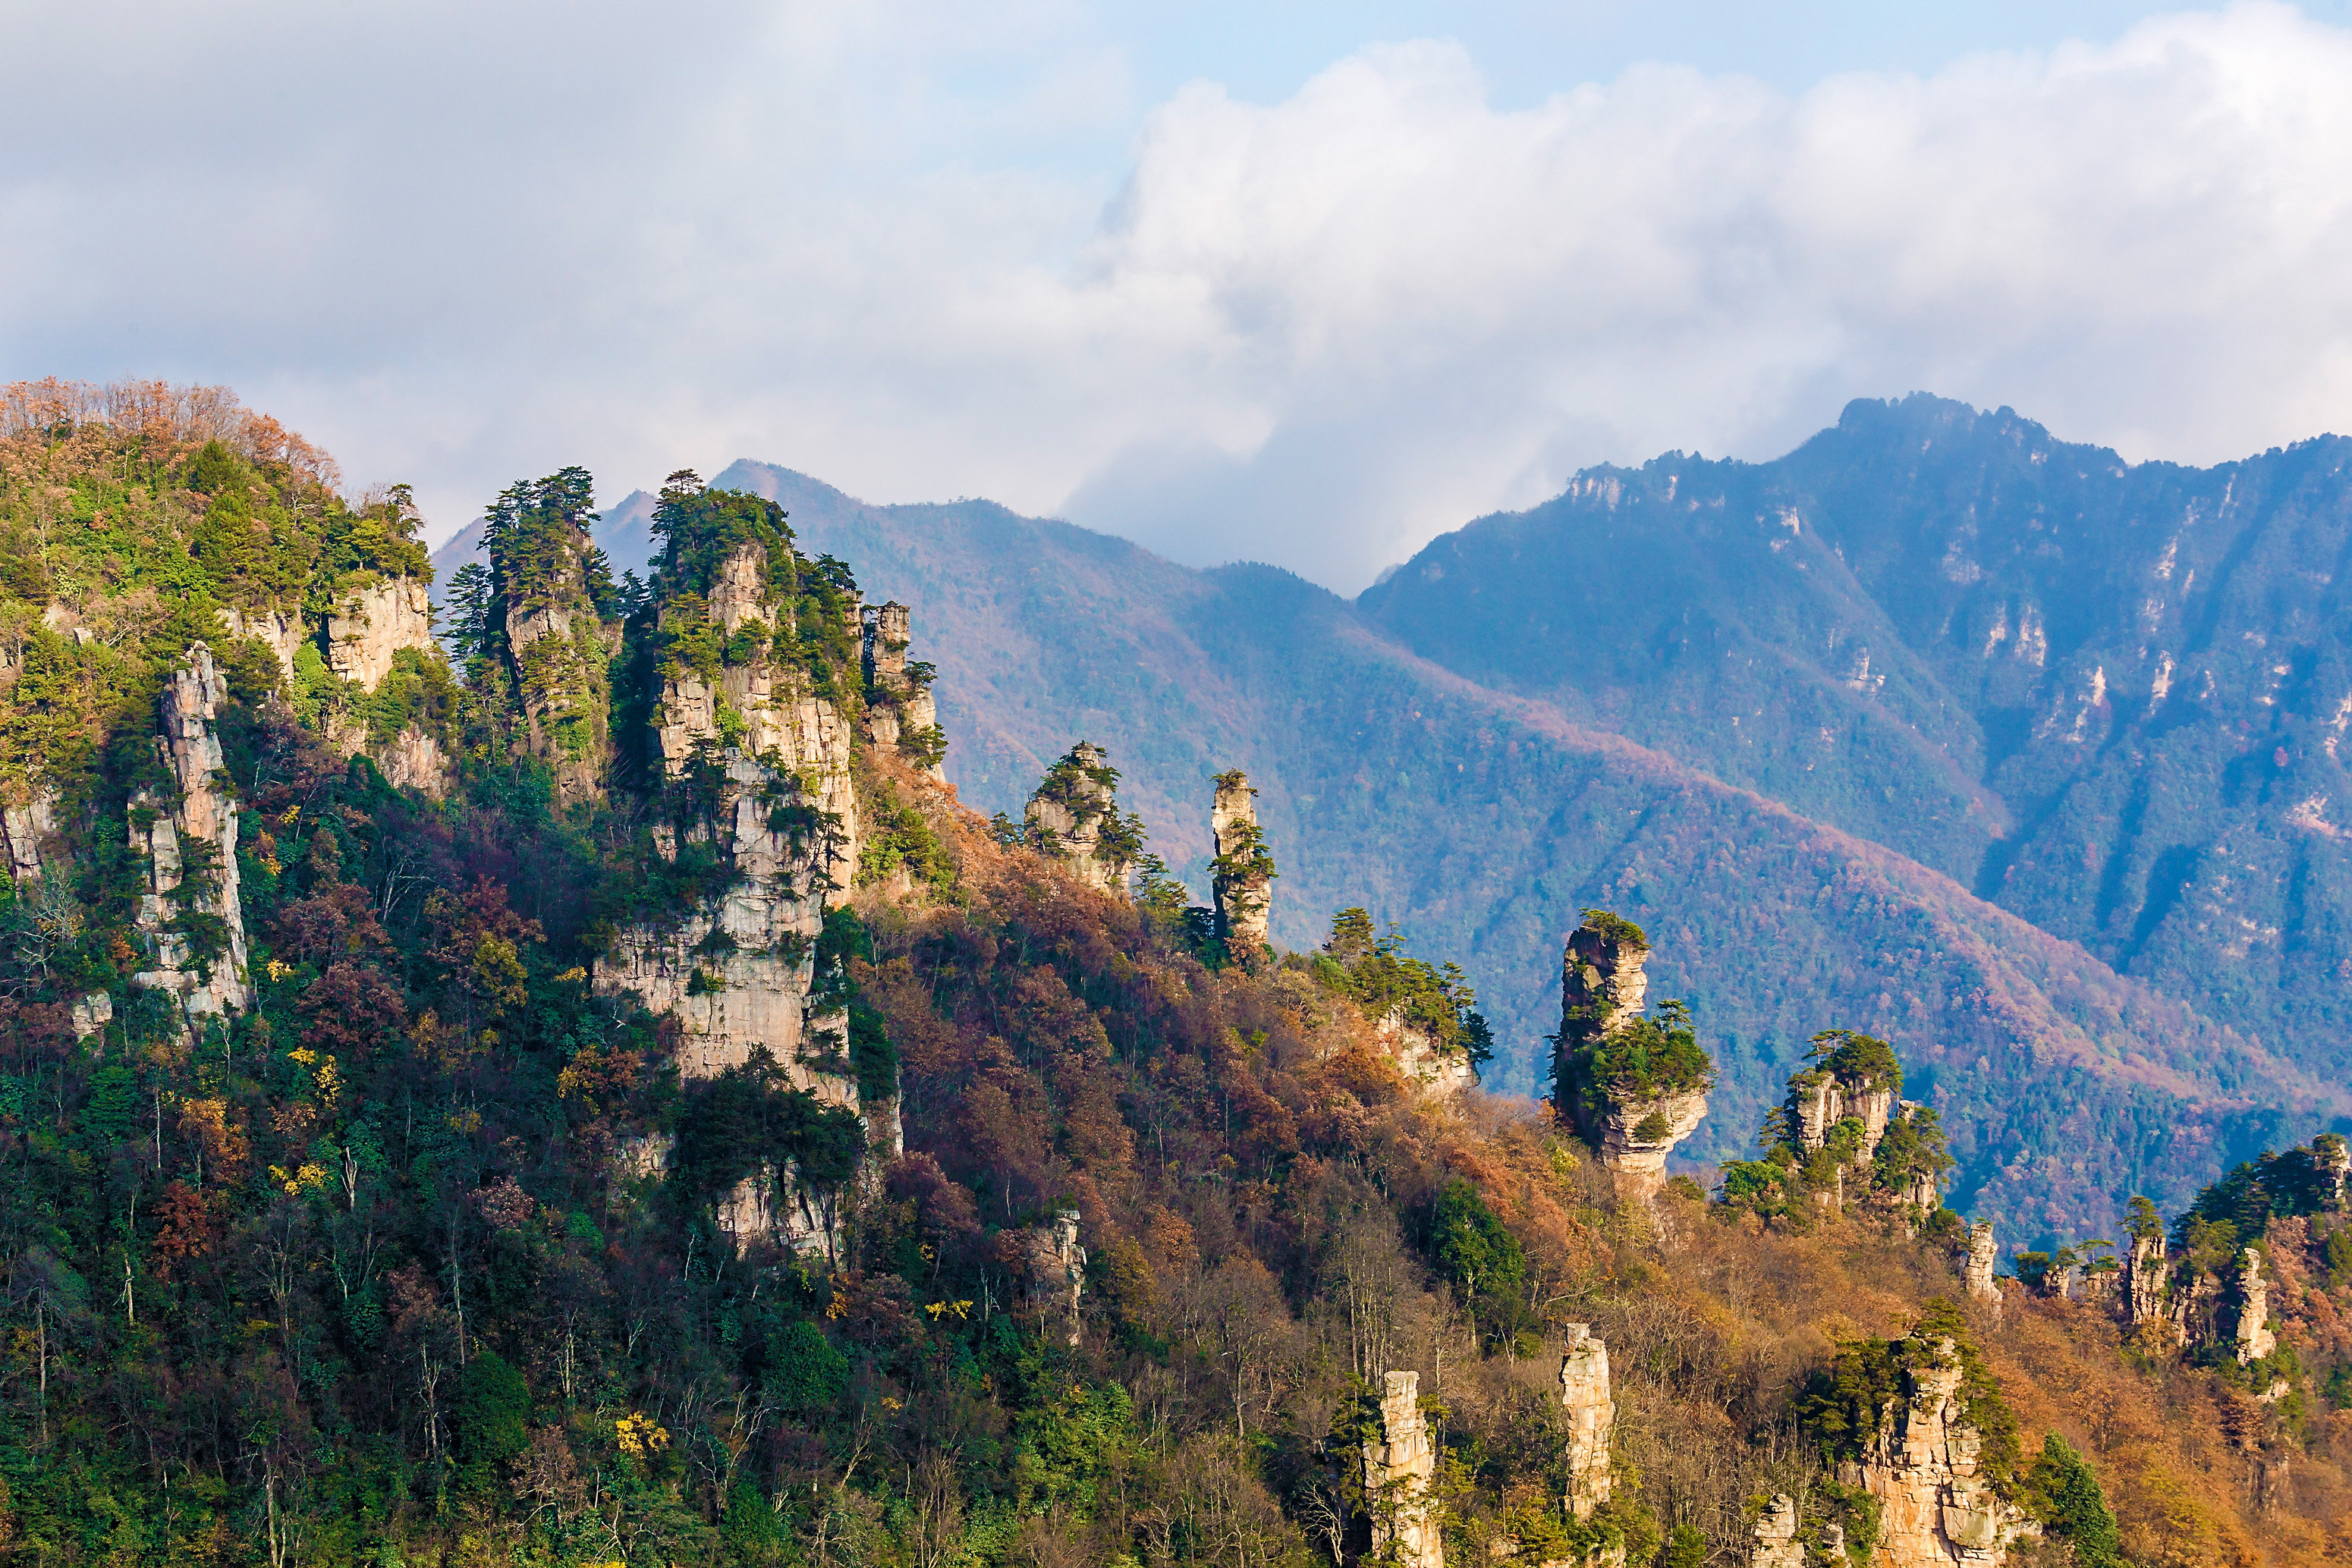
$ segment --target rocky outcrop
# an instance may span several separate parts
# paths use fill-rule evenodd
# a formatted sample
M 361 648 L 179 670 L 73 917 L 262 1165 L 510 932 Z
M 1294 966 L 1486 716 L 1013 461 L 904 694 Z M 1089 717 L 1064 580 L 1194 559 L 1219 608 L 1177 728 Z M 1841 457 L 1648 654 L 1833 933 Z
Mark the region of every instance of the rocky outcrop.
M 1262 952 L 1268 945 L 1272 882 L 1276 873 L 1255 813 L 1255 792 L 1242 771 L 1235 768 L 1215 778 L 1212 816 L 1213 847 L 1213 896 L 1218 935 L 1233 954 Z
M 1612 1490 L 1611 1446 L 1615 1412 L 1612 1396 L 1608 1356 L 1604 1343 L 1591 1334 L 1588 1324 L 1566 1324 L 1568 1342 L 1559 1376 L 1569 1434 L 1568 1484 L 1563 1504 L 1572 1519 L 1588 1520 L 1610 1497 Z
M 804 671 L 781 664 L 765 650 L 753 658 L 710 672 L 682 664 L 665 669 L 655 720 L 656 738 L 667 779 L 680 780 L 698 759 L 722 758 L 730 780 L 751 781 L 756 772 L 765 793 L 795 795 L 794 806 L 823 819 L 816 864 L 831 903 L 845 902 L 855 882 L 860 821 L 852 773 L 852 725 L 835 704 L 816 695 Z M 724 639 L 732 639 L 748 628 L 789 629 L 790 610 L 769 596 L 764 551 L 748 543 L 730 553 L 719 567 L 703 608 Z
M 856 1107 L 856 1083 L 840 1057 L 837 1017 L 812 1019 L 805 1011 L 814 983 L 814 946 L 823 924 L 829 862 L 823 818 L 802 803 L 794 786 L 761 763 L 733 753 L 725 763 L 713 811 L 684 832 L 688 841 L 711 844 L 736 875 L 724 893 L 670 928 L 633 927 L 623 932 L 596 967 L 593 984 L 599 994 L 635 993 L 652 1012 L 674 1016 L 683 1030 L 677 1057 L 682 1077 L 707 1079 L 748 1062 L 758 1049 L 767 1049 L 793 1085 L 830 1103 Z
M 1634 1080 L 1617 1071 L 1614 1046 L 1643 1030 L 1664 1035 L 1658 1024 L 1643 1017 L 1648 945 L 1638 926 L 1612 915 L 1594 910 L 1569 937 L 1563 954 L 1562 1019 L 1555 1061 L 1556 1108 L 1598 1154 L 1603 1166 L 1612 1172 L 1621 1199 L 1646 1199 L 1663 1186 L 1664 1164 L 1674 1146 L 1693 1132 L 1706 1114 L 1707 1077 Z
M 944 779 L 936 702 L 929 686 L 927 666 L 910 670 L 907 656 L 910 644 L 911 612 L 908 607 L 894 601 L 862 610 L 863 664 L 869 702 L 868 725 L 878 747 L 912 751 L 923 757 L 922 769 L 934 778 Z
M 1892 1401 L 1864 1448 L 1856 1477 L 1840 1479 L 1865 1489 L 1881 1507 L 1881 1538 L 1874 1562 L 1884 1568 L 1948 1568 L 1961 1564 L 2000 1565 L 2016 1542 L 2036 1532 L 2022 1513 L 1994 1492 L 1980 1466 L 1981 1435 L 1967 1419 L 1961 1391 L 1963 1373 L 1956 1343 L 1943 1338 L 1905 1369 L 1906 1396 Z
M 147 862 L 147 883 L 135 921 L 152 957 L 152 967 L 132 976 L 133 986 L 173 993 L 190 1021 L 241 1011 L 250 1003 L 247 940 L 242 919 L 236 853 L 238 817 L 215 725 L 228 691 L 207 646 L 199 643 L 189 648 L 186 664 L 168 679 L 162 693 L 157 754 L 174 784 L 172 799 L 143 789 L 132 798 L 129 807 L 131 846 Z
M 1991 1305 L 1997 1313 L 2002 1299 L 1995 1275 L 1997 1254 L 1994 1227 L 1990 1220 L 1979 1220 L 1970 1228 L 1969 1253 L 1966 1265 L 1966 1291 L 1970 1299 Z
M 1131 826 L 1122 821 L 1114 794 L 1119 774 L 1109 767 L 1106 752 L 1089 741 L 1081 741 L 1050 769 L 1025 808 L 1026 827 L 1031 840 L 1038 848 L 1065 861 L 1082 882 L 1104 893 L 1122 890 L 1139 841 Z
M 437 737 L 410 725 L 402 729 L 372 755 L 387 781 L 397 788 L 415 790 L 437 800 L 446 797 L 455 779 L 455 765 Z
M 78 1040 L 100 1032 L 114 1018 L 112 1000 L 109 993 L 101 991 L 85 994 L 73 1004 L 69 1015 L 72 1029 Z
M 2277 1348 L 2276 1335 L 2269 1326 L 2268 1287 L 2263 1274 L 2263 1260 L 2259 1251 L 2249 1246 L 2240 1256 L 2233 1290 L 2235 1312 L 2233 1331 L 2236 1359 L 2242 1365 L 2271 1356 Z
M 1363 1444 L 1364 1491 L 1371 1521 L 1372 1558 L 1412 1568 L 1443 1568 L 1444 1559 L 1440 1522 L 1430 1493 L 1435 1465 L 1433 1447 L 1418 1400 L 1416 1372 L 1392 1371 L 1385 1373 L 1379 1413 L 1380 1433 Z
M 1861 1124 L 1862 1139 L 1859 1157 L 1852 1164 L 1866 1166 L 1883 1138 L 1898 1099 L 1894 1088 L 1864 1078 L 1851 1080 L 1824 1069 L 1800 1075 L 1791 1084 L 1791 1120 L 1801 1147 L 1809 1154 L 1824 1148 L 1832 1127 L 1850 1117 Z
M 1807 1549 L 1800 1538 L 1801 1515 L 1796 1500 L 1786 1493 L 1773 1497 L 1756 1524 L 1748 1568 L 1807 1568 Z
M 1024 1232 L 1020 1245 L 1025 1291 L 1032 1308 L 1059 1331 L 1066 1343 L 1074 1348 L 1081 1343 L 1081 1305 L 1087 1253 L 1079 1243 L 1080 1212 L 1062 1209 L 1048 1225 L 1033 1227 Z
M 276 657 L 285 677 L 290 682 L 296 675 L 296 656 L 299 648 L 310 639 L 310 625 L 299 610 L 267 609 L 241 610 L 232 608 L 221 611 L 222 619 L 232 638 L 257 640 L 268 647 Z
M 708 594 L 666 607 L 664 619 L 708 617 L 725 643 L 749 632 L 759 652 L 713 671 L 678 663 L 664 668 L 654 736 L 668 786 L 666 801 L 675 819 L 655 830 L 656 850 L 674 857 L 683 845 L 706 845 L 732 873 L 723 892 L 670 923 L 625 929 L 595 967 L 593 988 L 602 995 L 631 994 L 678 1024 L 677 1069 L 688 1081 L 713 1078 L 765 1052 L 792 1088 L 867 1119 L 869 1143 L 895 1147 L 899 1135 L 893 1102 L 864 1105 L 848 1056 L 848 1019 L 835 1003 L 815 999 L 814 952 L 828 904 L 845 901 L 856 879 L 858 804 L 852 775 L 852 724 L 831 701 L 817 697 L 804 671 L 778 664 L 763 633 L 790 628 L 790 608 L 772 591 L 763 547 L 746 543 L 717 564 Z M 838 1253 L 842 1223 L 835 1193 L 810 1186 L 790 1164 L 747 1179 L 719 1206 L 718 1221 L 740 1244 L 760 1238 L 805 1252 Z
M 530 752 L 549 766 L 554 779 L 559 804 L 565 807 L 597 797 L 611 755 L 608 664 L 619 643 L 619 629 L 599 617 L 586 582 L 590 538 L 580 523 L 555 520 L 556 540 L 549 559 L 532 562 L 531 580 L 509 584 L 505 627 L 507 646 L 520 695 Z
M 2168 1304 L 2170 1267 L 2161 1233 L 2135 1236 L 2126 1260 L 2119 1304 L 2135 1329 L 2169 1322 Z
M 2326 1187 L 2323 1201 L 2325 1208 L 2331 1212 L 2343 1213 L 2352 1205 L 2352 1146 L 2343 1135 L 2330 1133 L 2318 1135 L 2312 1140 L 2315 1166 Z
M 1375 1035 L 1403 1077 L 1426 1092 L 1444 1099 L 1475 1086 L 1478 1082 L 1477 1071 L 1464 1051 L 1444 1050 L 1425 1030 L 1406 1020 L 1401 1008 L 1391 1010 L 1375 1022 Z
M 394 654 L 402 648 L 433 649 L 429 601 L 425 584 L 401 575 L 350 589 L 326 623 L 326 658 L 334 675 L 373 692 L 392 671 Z M 283 656 L 291 673 L 291 651 Z
M 36 783 L 21 790 L 23 800 L 0 801 L 0 836 L 5 836 L 11 874 L 17 883 L 38 883 L 43 876 L 45 845 L 54 843 L 58 832 L 55 816 L 57 791 L 46 783 Z

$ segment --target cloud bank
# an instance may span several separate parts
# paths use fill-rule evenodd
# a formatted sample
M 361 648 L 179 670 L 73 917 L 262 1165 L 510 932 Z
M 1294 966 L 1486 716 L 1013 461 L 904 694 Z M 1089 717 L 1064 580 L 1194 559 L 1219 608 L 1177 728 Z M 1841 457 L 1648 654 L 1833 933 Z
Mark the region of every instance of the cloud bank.
M 1267 559 L 1349 592 L 1441 529 L 1553 493 L 1577 466 L 1679 448 L 1766 456 L 1833 417 L 1845 398 L 1925 390 L 2017 409 L 2133 457 L 2210 462 L 2352 423 L 2352 34 L 2270 5 L 2148 20 L 2111 44 L 1966 57 L 1935 75 L 1846 74 L 1792 96 L 1752 80 L 1652 65 L 1518 109 L 1497 108 L 1464 48 L 1435 40 L 1364 47 L 1270 106 L 1198 82 L 1149 110 L 1124 170 L 1073 156 L 1129 111 L 1127 68 L 1062 5 L 1020 5 L 971 25 L 894 6 L 778 7 L 743 3 L 699 10 L 687 33 L 625 7 L 412 8 L 362 26 L 263 3 L 142 21 L 61 11 L 0 63 L 0 128 L 41 153 L 0 174 L 0 348 L 9 374 L 145 372 L 228 382 L 335 450 L 355 478 L 413 479 L 445 530 L 513 476 L 584 460 L 611 494 L 740 455 L 783 462 L 880 501 L 982 494 L 1135 538 L 1182 560 Z M 111 62 L 100 85 L 41 67 L 96 52 Z

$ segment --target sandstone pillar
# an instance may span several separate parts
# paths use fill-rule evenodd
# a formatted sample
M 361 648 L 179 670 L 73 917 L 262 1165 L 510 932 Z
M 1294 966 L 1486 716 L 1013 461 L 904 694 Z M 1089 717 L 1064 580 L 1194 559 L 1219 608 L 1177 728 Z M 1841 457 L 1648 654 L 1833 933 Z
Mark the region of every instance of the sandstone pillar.
M 1381 1434 L 1364 1445 L 1364 1490 L 1371 1516 L 1373 1556 L 1388 1552 L 1404 1568 L 1444 1568 L 1441 1530 L 1429 1492 L 1434 1471 L 1434 1450 L 1418 1402 L 1416 1372 L 1392 1370 L 1384 1375 L 1384 1391 L 1381 1402 Z

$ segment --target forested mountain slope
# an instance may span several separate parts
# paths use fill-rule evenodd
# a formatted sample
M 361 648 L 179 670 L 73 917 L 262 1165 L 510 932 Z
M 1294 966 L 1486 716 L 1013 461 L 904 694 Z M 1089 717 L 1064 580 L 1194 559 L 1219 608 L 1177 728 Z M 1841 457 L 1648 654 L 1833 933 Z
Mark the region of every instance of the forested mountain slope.
M 2175 1205 L 2131 1201 L 2115 1242 L 2015 1252 L 2038 1224 L 2153 1167 L 2130 1117 L 2168 1111 L 2176 1167 L 2229 1092 L 2293 1092 L 2252 1051 L 1885 851 L 1422 662 L 1296 579 L 1248 570 L 1205 575 L 1120 634 L 1192 653 L 1301 734 L 1300 768 L 1358 755 L 1456 782 L 1435 813 L 1370 776 L 1265 814 L 1276 868 L 1310 812 L 1489 877 L 1499 835 L 1544 847 L 1546 873 L 1602 888 L 1761 886 L 1783 931 L 1771 1003 L 1814 1022 L 1865 979 L 1987 1060 L 1931 1061 L 1853 1030 L 1822 1032 L 1784 1083 L 1758 1081 L 1741 1041 L 1665 996 L 1685 942 L 1757 943 L 1698 898 L 1548 925 L 1567 1113 L 1476 1088 L 1481 1025 L 1444 946 L 1382 934 L 1354 888 L 1288 953 L 1254 941 L 1226 899 L 1272 869 L 1237 821 L 1252 780 L 1220 776 L 1222 916 L 1208 923 L 1142 861 L 1116 768 L 1076 746 L 1044 770 L 1019 824 L 971 810 L 944 779 L 920 629 L 768 500 L 672 474 L 647 511 L 649 571 L 616 580 L 595 540 L 593 476 L 574 466 L 500 491 L 435 633 L 406 493 L 343 494 L 328 456 L 217 391 L 43 382 L 0 391 L 0 1554 L 44 1563 L 604 1568 L 1295 1568 L 1528 1562 L 1589 1568 L 2308 1563 L 2352 1553 L 2352 1157 L 2339 1137 L 2265 1154 Z M 1122 548 L 997 516 L 998 548 L 1092 555 L 1102 584 L 1047 600 L 1065 612 L 1120 586 Z M 1988 1187 L 2010 1229 L 1953 1211 L 1948 1136 L 1975 1153 L 2042 1141 Z M 1762 1156 L 1726 1165 L 1712 1195 L 1662 1165 L 1692 1131 Z M 1549 919 L 1482 903 L 1487 931 Z
M 1839 423 L 1779 461 L 1753 465 L 1669 455 L 1637 470 L 1595 469 L 1541 508 L 1479 521 L 1436 541 L 1361 601 L 1365 612 L 1425 656 L 1494 688 L 1527 694 L 1935 866 L 2000 904 L 2321 1075 L 2340 1076 L 2352 962 L 2352 849 L 2339 822 L 2352 761 L 2339 745 L 2352 706 L 2352 443 L 2334 436 L 2205 470 L 2120 462 L 2112 452 L 2059 442 L 2030 420 L 1920 396 L 1851 405 Z

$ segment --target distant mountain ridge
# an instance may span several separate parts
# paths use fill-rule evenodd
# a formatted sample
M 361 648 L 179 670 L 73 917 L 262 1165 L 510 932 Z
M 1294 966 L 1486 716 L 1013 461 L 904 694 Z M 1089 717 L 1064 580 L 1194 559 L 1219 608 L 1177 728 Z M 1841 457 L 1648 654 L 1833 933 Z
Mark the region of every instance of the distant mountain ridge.
M 1956 1205 L 2033 1233 L 2101 1222 L 2134 1190 L 2172 1203 L 2253 1148 L 2346 1118 L 2335 1057 L 2281 1015 L 2332 1016 L 2333 999 L 2276 997 L 2305 960 L 2199 938 L 2195 877 L 2168 894 L 2180 857 L 2151 840 L 2135 869 L 2082 859 L 2064 803 L 2133 789 L 2131 758 L 2153 747 L 2166 786 L 2140 784 L 2142 840 L 2213 740 L 2176 708 L 2153 730 L 2116 689 L 2073 706 L 2097 671 L 2140 672 L 2097 640 L 2164 548 L 2143 512 L 2234 506 L 2239 529 L 2176 551 L 2176 572 L 2224 573 L 2252 596 L 2264 517 L 2326 513 L 2332 468 L 2302 448 L 2218 471 L 2131 468 L 2015 417 L 1921 398 L 1850 407 L 1839 426 L 1773 465 L 1679 458 L 1584 474 L 1554 503 L 1447 534 L 1353 604 L 1271 568 L 1183 569 L 1123 541 L 981 502 L 876 507 L 780 465 L 738 461 L 711 480 L 783 504 L 806 549 L 856 560 L 866 595 L 915 606 L 915 656 L 936 662 L 950 778 L 972 805 L 1016 813 L 1048 761 L 1082 736 L 1107 746 L 1160 851 L 1203 892 L 1209 778 L 1245 766 L 1283 873 L 1275 888 L 1276 939 L 1308 946 L 1343 904 L 1401 921 L 1416 949 L 1465 963 L 1503 1041 L 1494 1083 L 1537 1093 L 1543 1035 L 1557 1027 L 1559 939 L 1586 904 L 1607 904 L 1652 929 L 1658 994 L 1690 998 L 1723 1072 L 1712 1113 L 1686 1152 L 1706 1161 L 1741 1156 L 1811 1031 L 1835 1024 L 1887 1035 L 1956 1133 Z M 2224 612 L 2215 632 L 2157 648 L 2226 693 L 2249 672 L 2212 651 L 2243 627 Z M 2243 818 L 2239 855 L 2326 834 L 2289 821 L 2308 793 Z M 650 508 L 642 492 L 607 508 L 596 538 L 620 568 Z M 2099 553 L 2121 558 L 2092 591 L 2068 591 Z M 2061 919 L 2069 901 L 2111 911 L 2106 924 Z M 2201 596 L 2164 625 L 2197 626 L 2213 614 Z

